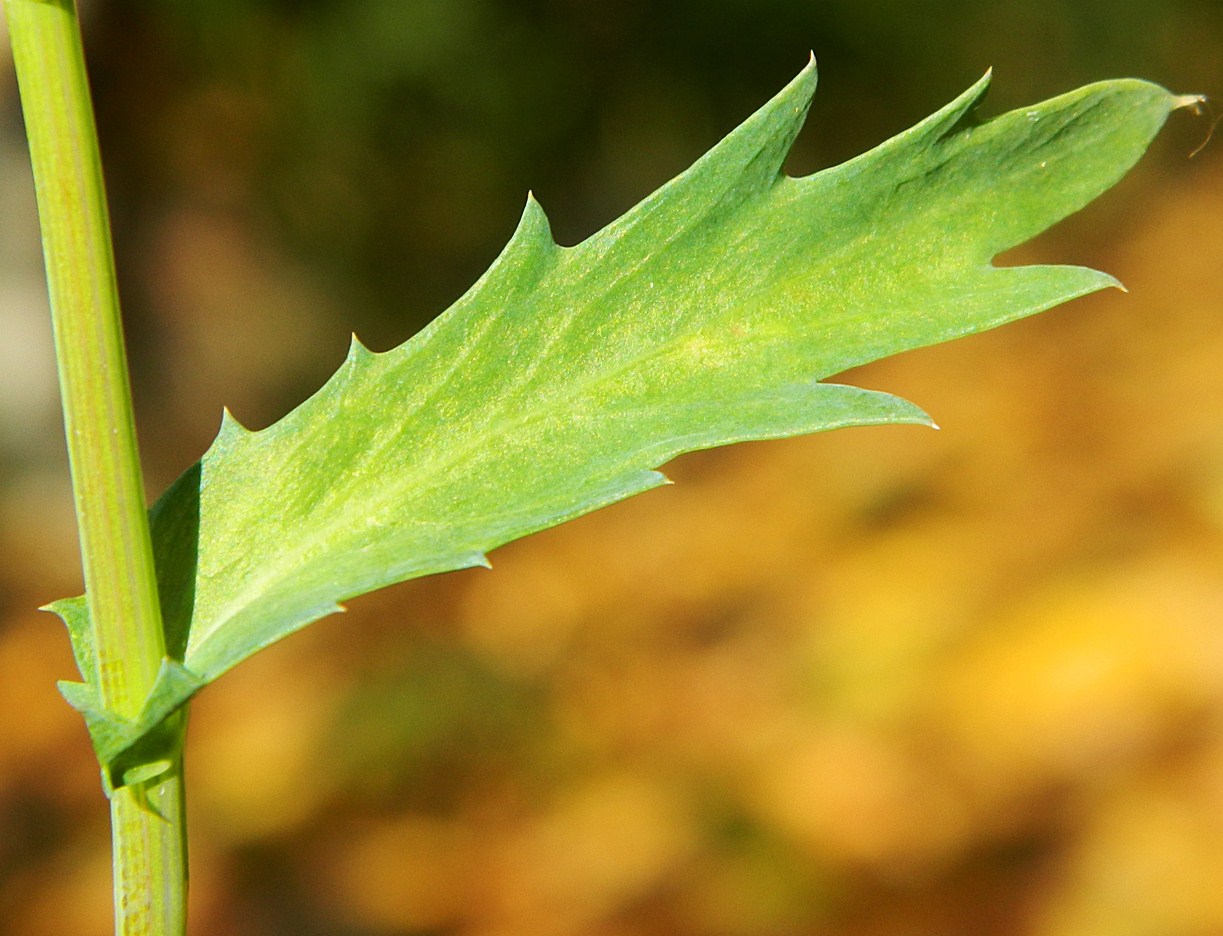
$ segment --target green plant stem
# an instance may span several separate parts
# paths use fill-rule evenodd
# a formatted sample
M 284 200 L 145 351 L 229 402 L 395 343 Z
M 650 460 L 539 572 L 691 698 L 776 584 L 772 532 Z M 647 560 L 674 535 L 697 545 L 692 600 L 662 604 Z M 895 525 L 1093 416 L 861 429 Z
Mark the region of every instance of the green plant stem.
M 165 651 L 123 341 L 104 188 L 75 0 L 4 0 L 34 172 L 85 581 L 98 661 L 98 690 L 103 706 L 121 717 L 135 719 L 153 685 Z M 181 758 L 172 770 L 146 787 L 118 789 L 111 798 L 115 883 L 116 932 L 125 936 L 183 933 L 185 929 L 186 862 Z

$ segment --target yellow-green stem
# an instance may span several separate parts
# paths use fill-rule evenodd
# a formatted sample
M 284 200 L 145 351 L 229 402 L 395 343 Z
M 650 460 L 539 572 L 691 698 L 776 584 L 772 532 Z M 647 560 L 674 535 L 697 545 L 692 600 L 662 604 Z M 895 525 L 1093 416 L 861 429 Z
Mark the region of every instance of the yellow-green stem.
M 34 172 L 87 597 L 98 664 L 98 694 L 104 707 L 124 718 L 136 718 L 153 684 L 165 651 L 123 341 L 104 188 L 75 0 L 4 0 Z M 120 789 L 111 798 L 114 853 L 116 932 L 122 936 L 175 936 L 185 931 L 186 866 L 181 763 L 148 791 L 148 804 L 141 804 L 132 788 Z

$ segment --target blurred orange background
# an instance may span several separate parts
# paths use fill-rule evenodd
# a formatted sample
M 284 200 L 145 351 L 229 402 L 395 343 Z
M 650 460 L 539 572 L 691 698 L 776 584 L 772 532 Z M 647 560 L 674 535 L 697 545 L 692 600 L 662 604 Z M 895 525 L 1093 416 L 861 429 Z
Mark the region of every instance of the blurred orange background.
M 1101 294 L 997 332 L 864 367 L 847 380 L 913 398 L 944 427 L 862 429 L 686 456 L 666 468 L 673 485 L 497 551 L 493 567 L 413 582 L 370 596 L 239 667 L 194 702 L 188 749 L 193 933 L 221 936 L 427 934 L 466 936 L 1212 936 L 1223 933 L 1223 565 L 1223 158 L 1216 143 L 1192 157 L 1211 123 L 1177 114 L 1140 167 L 1102 201 L 1007 259 L 1086 263 L 1118 275 L 1131 292 Z M 448 0 L 161 0 L 91 0 L 83 9 L 107 174 L 150 497 L 201 454 L 228 404 L 247 425 L 264 426 L 313 391 L 342 360 L 350 330 L 379 350 L 403 341 L 483 271 L 513 228 L 528 187 L 543 201 L 564 244 L 584 238 L 690 163 L 818 53 L 822 89 L 791 163 L 795 174 L 838 162 L 917 121 L 995 65 L 994 113 L 1104 77 L 1138 74 L 1189 94 L 1223 87 L 1223 8 L 1207 0 L 963 2 Z M 24 936 L 110 932 L 108 815 L 84 727 L 54 688 L 75 673 L 62 625 L 35 607 L 81 588 L 29 171 L 6 44 L 0 102 L 0 933 Z

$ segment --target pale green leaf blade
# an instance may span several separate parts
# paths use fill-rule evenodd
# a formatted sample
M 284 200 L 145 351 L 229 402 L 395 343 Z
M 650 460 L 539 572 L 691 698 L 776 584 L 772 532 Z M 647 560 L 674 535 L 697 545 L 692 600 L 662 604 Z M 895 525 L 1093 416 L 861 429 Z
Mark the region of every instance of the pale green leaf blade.
M 796 180 L 780 174 L 781 165 L 805 117 L 816 82 L 814 64 L 685 173 L 608 227 L 572 249 L 555 245 L 542 209 L 530 198 L 515 235 L 488 273 L 445 314 L 408 344 L 374 355 L 355 342 L 343 367 L 313 398 L 270 428 L 252 434 L 227 417 L 211 450 L 163 498 L 151 515 L 170 644 L 201 684 L 358 594 L 416 576 L 481 564 L 488 549 L 663 483 L 655 468 L 682 452 L 743 440 L 778 437 L 852 425 L 929 421 L 914 405 L 884 394 L 819 382 L 856 364 L 982 330 L 1116 283 L 1103 273 L 1072 267 L 994 268 L 990 259 L 1086 204 L 1117 181 L 1140 156 L 1171 110 L 1190 103 L 1146 82 L 1105 82 L 980 124 L 973 118 L 989 76 L 923 123 L 844 165 Z

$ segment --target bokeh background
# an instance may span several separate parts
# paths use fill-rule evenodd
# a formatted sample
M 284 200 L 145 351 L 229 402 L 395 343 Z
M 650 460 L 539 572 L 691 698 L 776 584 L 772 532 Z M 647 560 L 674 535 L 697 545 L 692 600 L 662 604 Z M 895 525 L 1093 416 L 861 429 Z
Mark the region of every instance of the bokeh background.
M 863 429 L 687 456 L 667 468 L 677 484 L 494 552 L 494 567 L 409 583 L 365 598 L 235 670 L 194 703 L 188 752 L 194 933 L 215 936 L 442 934 L 469 936 L 1216 936 L 1223 933 L 1223 164 L 1218 143 L 1192 157 L 1211 121 L 1177 114 L 1140 167 L 1101 202 L 1009 258 L 1090 263 L 1129 285 L 996 332 L 863 368 L 848 379 L 915 399 L 944 427 Z M 1223 6 L 1215 0 L 296 0 L 91 0 L 83 5 L 151 498 L 202 453 L 227 404 L 247 426 L 265 426 L 313 391 L 343 359 L 350 330 L 379 350 L 401 342 L 455 298 L 489 263 L 512 231 L 528 188 L 546 205 L 561 243 L 578 242 L 686 166 L 818 54 L 822 88 L 790 166 L 796 175 L 844 160 L 927 115 L 994 65 L 996 113 L 1105 77 L 1142 75 L 1185 93 L 1223 89 Z M 53 687 L 74 672 L 63 627 L 34 608 L 81 587 L 32 196 L 8 49 L 0 66 L 0 932 L 14 936 L 103 935 L 110 925 L 107 813 L 83 726 Z

